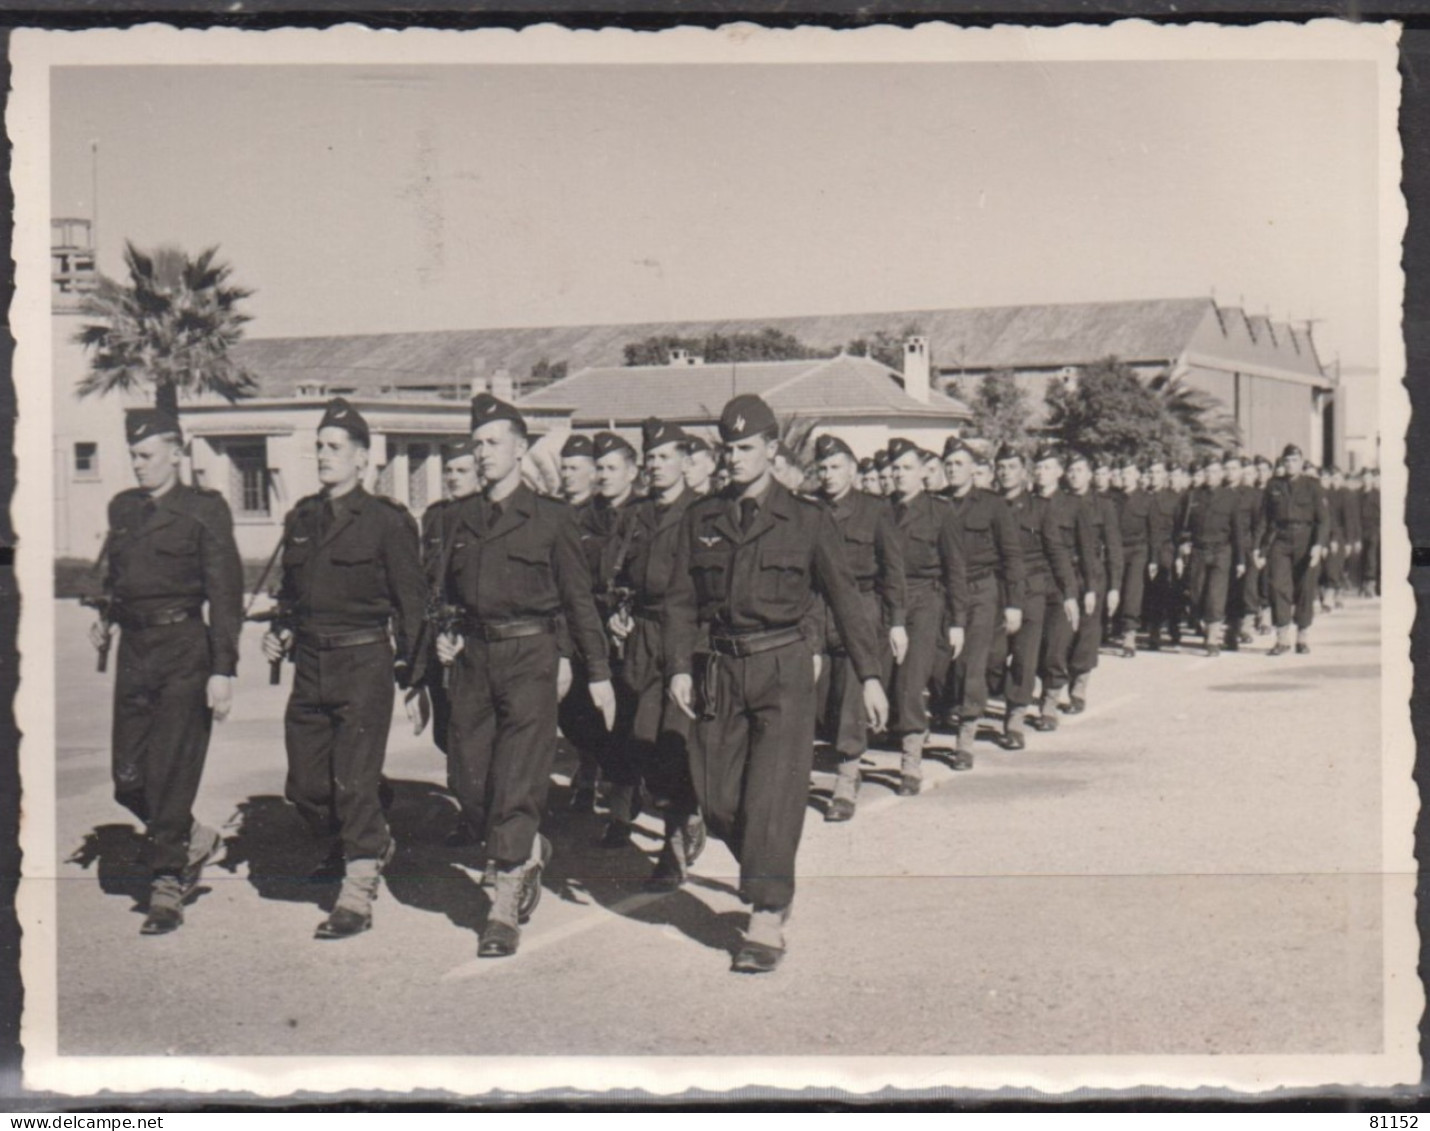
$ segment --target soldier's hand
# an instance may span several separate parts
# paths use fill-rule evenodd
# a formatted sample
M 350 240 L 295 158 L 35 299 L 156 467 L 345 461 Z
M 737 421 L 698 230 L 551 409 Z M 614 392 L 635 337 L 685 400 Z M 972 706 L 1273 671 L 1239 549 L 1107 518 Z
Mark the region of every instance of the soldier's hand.
M 1339 541 L 1333 539 L 1330 543 L 1330 552 L 1333 553 L 1338 552 L 1340 547 Z
M 1106 601 L 1106 608 L 1108 616 L 1115 616 L 1120 605 L 1120 592 L 1116 589 L 1109 589 Z
M 951 626 L 948 630 L 948 641 L 951 653 L 953 659 L 957 659 L 963 649 L 965 633 L 964 627 Z
M 91 644 L 98 650 L 103 650 L 108 644 L 113 631 L 113 626 L 108 624 L 101 620 L 96 620 L 90 630 L 89 636 Z
M 909 642 L 906 626 L 896 626 L 889 629 L 889 640 L 895 664 L 902 664 L 907 654 Z
M 573 670 L 570 658 L 562 656 L 558 662 L 557 688 L 558 694 L 558 701 L 563 701 L 569 692 L 573 682 Z
M 814 681 L 817 683 L 822 672 L 823 666 L 823 654 L 816 651 L 813 655 L 813 671 Z
M 414 736 L 422 734 L 431 716 L 431 701 L 426 687 L 421 685 L 408 689 L 404 695 L 404 704 L 408 718 L 412 724 Z
M 1157 563 L 1153 562 L 1149 562 L 1148 567 L 1148 574 L 1149 580 L 1155 580 L 1158 574 L 1159 570 Z
M 1072 630 L 1076 633 L 1080 620 L 1079 607 L 1076 598 L 1067 598 L 1063 603 L 1063 608 Z
M 277 633 L 271 631 L 265 634 L 262 643 L 262 649 L 265 659 L 270 663 L 277 663 L 285 657 L 292 640 L 292 632 L 286 629 Z
M 1243 578 L 1246 572 L 1246 566 L 1244 562 L 1239 562 L 1236 566 L 1236 577 L 1239 579 Z
M 465 648 L 465 637 L 449 633 L 442 633 L 437 636 L 435 645 L 438 658 L 442 666 L 451 666 Z
M 871 678 L 863 682 L 863 700 L 871 731 L 882 732 L 887 725 L 889 710 L 886 694 L 879 679 Z
M 616 700 L 612 682 L 608 680 L 592 681 L 588 686 L 593 705 L 601 712 L 607 731 L 613 730 L 616 717 Z
M 1253 555 L 1253 559 L 1259 571 L 1266 568 L 1266 559 L 1264 554 L 1257 550 Z
M 693 705 L 693 680 L 691 675 L 687 673 L 673 675 L 669 680 L 668 695 L 682 712 L 692 719 L 696 717 Z
M 1005 628 L 1008 635 L 1015 635 L 1021 630 L 1023 623 L 1023 610 L 1019 607 L 1008 607 L 1004 609 Z
M 608 619 L 607 626 L 612 636 L 618 641 L 624 641 L 634 629 L 634 619 L 628 614 L 618 612 Z
M 1324 555 L 1324 547 L 1318 544 L 1311 546 L 1309 557 L 1309 565 L 1313 568 L 1319 565 Z
M 1088 617 L 1093 616 L 1096 610 L 1097 600 L 1097 595 L 1095 591 L 1089 591 L 1084 594 L 1083 605 L 1083 610 Z
M 233 677 L 221 675 L 211 675 L 207 682 L 206 689 L 206 702 L 216 721 L 223 722 L 229 715 L 232 707 L 233 685 Z

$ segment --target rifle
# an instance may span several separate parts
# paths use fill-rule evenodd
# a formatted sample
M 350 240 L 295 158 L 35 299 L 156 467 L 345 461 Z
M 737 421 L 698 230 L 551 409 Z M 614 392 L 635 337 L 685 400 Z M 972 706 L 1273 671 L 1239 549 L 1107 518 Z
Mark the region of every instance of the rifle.
M 94 609 L 105 631 L 104 643 L 97 650 L 96 670 L 100 673 L 106 673 L 109 653 L 112 645 L 112 629 L 114 599 L 107 595 L 97 596 L 81 596 L 80 601 L 81 606 Z
M 273 606 L 260 612 L 246 612 L 244 619 L 249 622 L 270 624 L 269 631 L 276 635 L 281 635 L 284 631 L 293 632 L 296 628 L 296 614 L 290 602 L 279 599 Z M 291 645 L 280 657 L 270 663 L 270 685 L 277 685 L 281 683 L 281 668 L 285 659 L 291 658 Z
M 625 621 L 630 621 L 632 617 L 636 589 L 626 586 L 613 585 L 607 591 L 606 596 L 612 607 L 616 618 Z M 625 639 L 614 639 L 612 641 L 617 658 L 624 659 L 625 647 Z

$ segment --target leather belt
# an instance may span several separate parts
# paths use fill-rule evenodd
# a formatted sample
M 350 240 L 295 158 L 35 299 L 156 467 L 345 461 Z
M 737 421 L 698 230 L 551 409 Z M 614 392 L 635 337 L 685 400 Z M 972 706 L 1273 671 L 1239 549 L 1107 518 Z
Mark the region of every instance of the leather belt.
M 859 592 L 867 594 L 874 591 L 875 583 L 874 579 L 855 579 Z
M 390 638 L 387 628 L 368 628 L 327 633 L 301 629 L 296 636 L 298 645 L 324 651 L 383 642 L 388 642 Z
M 193 619 L 199 619 L 201 615 L 201 606 L 163 610 L 145 614 L 141 614 L 117 611 L 114 620 L 123 628 L 133 630 L 178 624 Z
M 942 578 L 922 577 L 909 577 L 905 580 L 907 589 L 923 588 L 942 585 Z
M 634 606 L 631 610 L 631 614 L 636 618 L 653 622 L 660 622 L 662 614 L 660 608 L 653 606 Z
M 530 618 L 501 622 L 483 622 L 472 620 L 463 620 L 460 626 L 460 633 L 488 643 L 555 633 L 556 623 L 554 618 Z
M 711 651 L 733 657 L 747 657 L 785 647 L 805 639 L 801 630 L 797 625 L 778 629 L 737 633 L 721 633 L 712 629 L 709 639 Z

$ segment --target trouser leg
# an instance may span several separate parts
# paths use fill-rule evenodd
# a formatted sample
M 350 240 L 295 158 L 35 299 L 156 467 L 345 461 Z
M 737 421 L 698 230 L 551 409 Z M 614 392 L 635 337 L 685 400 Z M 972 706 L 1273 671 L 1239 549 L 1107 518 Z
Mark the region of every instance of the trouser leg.
M 899 736 L 924 733 L 929 729 L 928 688 L 936 657 L 938 633 L 943 623 L 942 595 L 937 586 L 927 585 L 910 591 L 907 607 L 906 626 L 909 642 L 904 662 L 896 668 L 893 681 L 894 719 L 893 733 Z
M 491 759 L 491 803 L 487 855 L 501 866 L 512 867 L 530 859 L 545 806 L 557 738 L 553 722 L 558 711 L 556 682 L 558 650 L 555 636 L 545 634 L 483 644 L 496 713 Z
M 339 831 L 334 803 L 332 755 L 336 724 L 330 705 L 322 696 L 321 653 L 315 648 L 299 645 L 295 652 L 293 684 L 285 714 L 284 725 L 287 768 L 285 795 L 314 834 L 320 836 L 332 836 Z
M 486 660 L 487 645 L 470 638 L 452 667 L 449 770 L 451 783 L 465 821 L 478 838 L 486 840 L 490 798 L 490 773 L 496 733 L 496 705 L 492 688 L 492 674 Z
M 334 700 L 332 750 L 333 799 L 345 856 L 348 860 L 380 858 L 388 848 L 390 835 L 379 797 L 381 777 L 394 704 L 393 657 L 390 645 L 384 642 L 321 652 L 321 679 Z
M 1069 655 L 1073 639 L 1073 631 L 1059 594 L 1048 597 L 1045 615 L 1039 660 L 1038 674 L 1042 681 L 1045 699 L 1065 687 L 1069 681 Z
M 691 774 L 699 806 L 710 832 L 723 841 L 739 861 L 741 857 L 738 818 L 747 759 L 750 722 L 745 710 L 738 666 L 745 661 L 722 655 L 697 655 L 694 676 L 697 718 L 691 728 Z
M 989 654 L 998 617 L 998 582 L 994 576 L 969 583 L 969 618 L 966 626 L 963 649 L 955 664 L 955 683 L 959 692 L 957 703 L 961 723 L 976 725 L 986 709 L 988 698 L 987 670 Z
M 1021 630 L 1009 638 L 1010 660 L 1007 678 L 1006 700 L 1009 708 L 1026 708 L 1031 701 L 1038 673 L 1039 659 L 1049 602 L 1042 591 L 1031 591 L 1025 600 Z
M 1279 629 L 1291 624 L 1296 597 L 1292 555 L 1293 547 L 1288 541 L 1278 538 L 1270 546 L 1267 569 L 1267 579 L 1274 626 Z
M 1069 675 L 1074 679 L 1087 676 L 1098 666 L 1103 627 L 1102 613 L 1106 603 L 1105 590 L 1099 587 L 1095 595 L 1096 602 L 1092 615 L 1087 615 L 1085 607 L 1077 629 L 1073 636 L 1069 656 L 1068 667 Z
M 1117 617 L 1117 634 L 1124 637 L 1128 634 L 1136 632 L 1142 616 L 1146 590 L 1148 555 L 1146 547 L 1124 548 L 1124 566 L 1119 595 L 1120 602 Z

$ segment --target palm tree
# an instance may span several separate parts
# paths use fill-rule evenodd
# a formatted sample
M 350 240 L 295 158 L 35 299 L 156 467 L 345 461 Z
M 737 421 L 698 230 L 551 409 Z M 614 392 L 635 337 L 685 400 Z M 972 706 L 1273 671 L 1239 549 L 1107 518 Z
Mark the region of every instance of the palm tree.
M 1188 385 L 1181 375 L 1168 372 L 1155 375 L 1149 383 L 1150 390 L 1157 395 L 1166 414 L 1184 430 L 1195 452 L 1202 454 L 1238 449 L 1241 443 L 1240 429 L 1219 398 Z
M 227 283 L 233 268 L 216 260 L 218 247 L 207 248 L 194 259 L 175 247 L 162 247 L 146 254 L 127 241 L 124 256 L 129 275 L 128 285 L 101 275 L 93 292 L 85 298 L 81 313 L 101 321 L 83 325 L 73 339 L 93 352 L 89 371 L 77 386 L 81 397 L 153 385 L 156 408 L 178 415 L 178 394 L 216 393 L 231 402 L 255 393 L 258 382 L 228 355 L 250 318 L 237 307 L 254 292 Z

